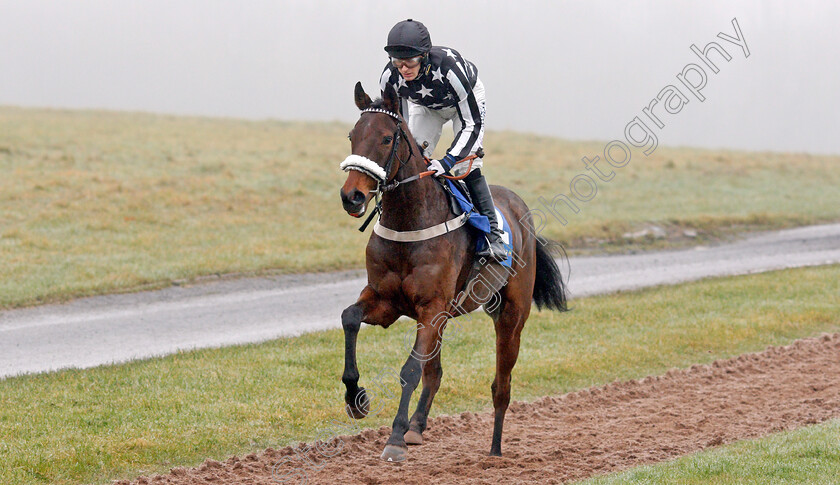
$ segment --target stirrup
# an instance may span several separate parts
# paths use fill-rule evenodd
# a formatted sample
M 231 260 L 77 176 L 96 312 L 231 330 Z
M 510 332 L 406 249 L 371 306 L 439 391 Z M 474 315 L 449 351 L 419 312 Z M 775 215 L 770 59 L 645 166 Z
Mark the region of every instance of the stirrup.
M 486 236 L 488 246 L 475 254 L 479 257 L 483 257 L 498 262 L 504 262 L 508 257 L 508 252 L 507 248 L 501 239 L 497 234 L 493 234 Z

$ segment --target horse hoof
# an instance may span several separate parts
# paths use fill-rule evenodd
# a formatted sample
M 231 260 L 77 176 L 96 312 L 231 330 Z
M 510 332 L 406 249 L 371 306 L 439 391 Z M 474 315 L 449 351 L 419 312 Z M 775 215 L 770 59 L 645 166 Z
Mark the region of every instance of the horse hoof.
M 352 398 L 352 402 L 347 402 L 345 409 L 349 416 L 354 419 L 362 419 L 366 417 L 369 411 L 370 401 L 366 393 L 365 388 L 359 388 L 358 392 L 354 398 Z
M 419 445 L 423 444 L 423 438 L 421 434 L 412 430 L 410 430 L 405 433 L 404 438 L 405 442 L 409 445 Z
M 406 460 L 407 451 L 406 447 L 402 447 L 395 445 L 391 445 L 386 445 L 382 454 L 380 458 L 387 462 L 401 462 Z

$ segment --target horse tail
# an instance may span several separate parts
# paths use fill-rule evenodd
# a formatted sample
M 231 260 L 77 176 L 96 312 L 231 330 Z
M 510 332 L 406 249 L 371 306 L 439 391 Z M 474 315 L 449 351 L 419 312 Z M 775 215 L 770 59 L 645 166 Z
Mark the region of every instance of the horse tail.
M 560 270 L 553 256 L 554 255 L 565 257 L 565 251 L 561 245 L 555 241 L 536 239 L 536 272 L 533 299 L 539 309 L 546 308 L 559 311 L 567 311 L 567 289 Z

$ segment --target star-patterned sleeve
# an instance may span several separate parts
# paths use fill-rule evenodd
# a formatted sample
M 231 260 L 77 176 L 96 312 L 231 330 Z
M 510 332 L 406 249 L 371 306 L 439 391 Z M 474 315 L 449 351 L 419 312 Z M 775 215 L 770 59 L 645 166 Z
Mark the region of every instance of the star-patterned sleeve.
M 461 129 L 456 135 L 447 153 L 457 160 L 461 159 L 473 153 L 482 146 L 484 115 L 478 104 L 469 81 L 470 75 L 474 76 L 476 74 L 466 72 L 475 68 L 469 63 L 465 61 L 448 49 L 443 50 L 456 61 L 451 63 L 445 77 L 450 87 L 450 93 L 454 93 L 457 102 L 456 107 L 461 123 Z

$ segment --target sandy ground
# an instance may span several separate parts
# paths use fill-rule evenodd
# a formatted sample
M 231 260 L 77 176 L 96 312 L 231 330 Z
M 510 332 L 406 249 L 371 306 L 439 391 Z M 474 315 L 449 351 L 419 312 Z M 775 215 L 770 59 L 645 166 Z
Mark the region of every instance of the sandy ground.
M 442 416 L 430 420 L 423 445 L 409 448 L 408 460 L 400 465 L 378 460 L 390 428 L 371 429 L 354 436 L 340 436 L 327 443 L 313 443 L 218 461 L 208 460 L 196 468 L 174 468 L 170 474 L 115 482 L 120 485 L 277 484 L 491 484 L 560 483 L 656 462 L 719 445 L 820 422 L 840 416 L 840 333 L 798 341 L 785 347 L 770 347 L 765 351 L 633 381 L 616 383 L 563 395 L 545 397 L 533 403 L 513 403 L 507 415 L 502 458 L 488 457 L 493 417 L 488 413 Z

